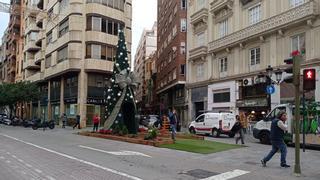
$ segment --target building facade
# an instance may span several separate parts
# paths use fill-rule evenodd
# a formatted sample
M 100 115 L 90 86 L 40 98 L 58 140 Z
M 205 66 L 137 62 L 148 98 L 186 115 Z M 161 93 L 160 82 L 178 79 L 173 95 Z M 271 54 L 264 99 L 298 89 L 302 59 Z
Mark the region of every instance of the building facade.
M 116 54 L 118 38 L 118 30 L 123 29 L 125 33 L 128 51 L 128 60 L 130 63 L 131 45 L 132 0 L 122 0 L 96 1 L 88 0 L 84 1 L 80 0 L 55 0 L 51 1 L 45 0 L 38 0 L 35 7 L 33 3 L 25 17 L 25 28 L 24 33 L 25 37 L 24 52 L 24 74 L 25 80 L 36 82 L 40 85 L 41 93 L 40 101 L 28 104 L 31 117 L 39 117 L 45 120 L 54 120 L 58 122 L 64 112 L 70 120 L 74 120 L 76 115 L 80 114 L 82 127 L 92 124 L 92 119 L 95 114 L 101 115 L 102 123 L 104 120 L 105 102 L 104 91 L 106 83 L 112 75 L 114 60 Z M 26 3 L 30 4 L 31 0 Z
M 156 78 L 157 80 L 157 94 L 159 98 L 158 106 L 161 114 L 167 114 L 167 110 L 170 108 L 175 108 L 182 123 L 182 125 L 186 126 L 187 110 L 187 106 L 185 86 L 186 82 L 186 53 L 187 19 L 187 0 L 171 0 L 173 1 L 158 0 L 158 20 L 157 61 L 156 60 L 157 74 Z
M 283 60 L 290 58 L 292 51 L 297 50 L 305 53 L 303 57 L 302 68 L 312 67 L 317 70 L 317 76 L 319 80 L 320 68 L 320 52 L 316 50 L 319 45 L 320 21 L 319 16 L 319 9 L 320 1 L 315 0 L 203 0 L 189 0 L 188 19 L 189 24 L 188 39 L 188 73 L 189 107 L 189 117 L 194 117 L 204 111 L 230 111 L 236 113 L 242 112 L 259 118 L 277 104 L 294 101 L 294 90 L 293 85 L 289 83 L 274 84 L 275 92 L 269 97 L 266 93 L 266 82 L 260 81 L 258 75 L 265 72 L 269 65 L 275 70 L 284 70 L 287 66 Z M 320 84 L 317 80 L 317 90 L 308 93 L 308 99 L 320 102 Z
M 151 30 L 144 30 L 141 36 L 141 38 L 139 42 L 135 56 L 134 63 L 134 71 L 139 79 L 140 83 L 137 89 L 136 94 L 137 106 L 138 104 L 138 109 L 141 113 L 145 111 L 146 107 L 148 107 L 147 96 L 148 80 L 151 78 L 149 77 L 150 63 L 151 56 L 157 49 L 157 22 L 155 22 Z

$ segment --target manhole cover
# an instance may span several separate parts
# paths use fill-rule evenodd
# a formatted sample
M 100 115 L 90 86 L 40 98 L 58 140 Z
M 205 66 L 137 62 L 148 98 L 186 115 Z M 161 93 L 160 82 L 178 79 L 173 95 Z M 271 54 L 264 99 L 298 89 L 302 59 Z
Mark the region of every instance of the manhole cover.
M 196 169 L 192 170 L 182 173 L 196 178 L 203 179 L 201 178 L 206 178 L 220 174 L 220 173 L 213 172 L 201 169 Z
M 245 162 L 245 164 L 254 165 L 258 165 L 260 163 L 256 162 Z

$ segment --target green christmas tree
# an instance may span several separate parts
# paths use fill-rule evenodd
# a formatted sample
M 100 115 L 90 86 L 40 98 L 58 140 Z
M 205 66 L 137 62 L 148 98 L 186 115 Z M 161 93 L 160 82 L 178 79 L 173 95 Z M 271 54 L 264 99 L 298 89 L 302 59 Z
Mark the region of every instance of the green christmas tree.
M 128 61 L 126 44 L 123 30 L 119 30 L 119 38 L 117 48 L 117 52 L 116 56 L 113 70 L 113 74 L 105 91 L 106 113 L 105 117 L 107 119 L 104 124 L 104 129 L 108 130 L 121 129 L 125 126 L 130 134 L 136 134 L 138 129 L 138 123 L 135 119 L 136 109 L 134 89 L 138 84 L 138 80 L 130 69 Z

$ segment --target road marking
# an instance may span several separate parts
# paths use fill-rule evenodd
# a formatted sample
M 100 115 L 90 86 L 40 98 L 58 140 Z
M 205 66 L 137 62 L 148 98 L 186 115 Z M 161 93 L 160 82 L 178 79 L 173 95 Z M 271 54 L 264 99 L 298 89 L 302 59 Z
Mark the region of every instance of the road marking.
M 38 169 L 35 169 L 36 172 L 40 174 L 42 173 L 42 171 Z
M 21 159 L 18 159 L 19 162 L 25 162 Z
M 6 159 L 6 163 L 11 163 L 11 161 L 7 160 Z
M 122 176 L 135 180 L 142 180 L 142 179 L 125 173 L 112 169 L 105 167 L 102 166 L 91 162 L 80 159 L 77 158 L 72 156 L 55 151 L 44 147 L 38 146 L 40 145 L 33 144 L 29 142 L 24 141 L 8 135 L 4 134 L 0 134 L 1 135 L 8 138 L 12 139 L 25 144 L 35 147 L 39 149 L 45 150 L 45 151 L 53 153 L 69 159 L 73 160 L 89 165 L 97 168 L 102 169 L 109 172 Z
M 56 179 L 50 176 L 46 176 L 46 178 L 48 178 L 50 180 L 56 180 Z
M 5 159 L 5 157 L 1 156 L 0 155 L 0 159 Z
M 31 168 L 33 166 L 29 164 L 24 164 L 28 167 Z
M 138 152 L 130 151 L 107 151 L 103 150 L 90 147 L 86 146 L 79 145 L 79 147 L 92 150 L 104 153 L 120 156 L 130 156 L 135 155 L 147 157 L 151 158 L 151 156 Z
M 217 175 L 213 176 L 203 179 L 200 180 L 226 180 L 234 178 L 251 172 L 247 171 L 246 171 L 235 169 L 237 170 L 227 172 Z
M 16 158 L 16 156 L 14 155 L 11 156 L 14 158 Z

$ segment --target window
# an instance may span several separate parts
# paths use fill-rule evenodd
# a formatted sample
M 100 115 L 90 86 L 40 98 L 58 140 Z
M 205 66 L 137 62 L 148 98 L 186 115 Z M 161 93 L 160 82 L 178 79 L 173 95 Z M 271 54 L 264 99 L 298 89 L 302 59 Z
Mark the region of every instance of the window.
M 174 80 L 175 80 L 177 76 L 176 71 L 176 69 L 174 69 L 173 73 L 172 71 L 173 75 L 172 73 L 173 79 Z
M 228 62 L 227 57 L 223 57 L 225 58 L 222 58 L 219 60 L 220 64 L 220 72 L 227 72 L 228 66 Z
M 46 57 L 45 60 L 45 68 L 47 68 L 51 67 L 51 57 L 53 56 L 50 55 Z
M 204 64 L 202 63 L 200 64 L 198 64 L 197 67 L 197 77 L 199 78 L 204 76 Z
M 182 19 L 181 20 L 181 32 L 186 32 L 187 28 L 186 19 L 184 18 Z
M 213 93 L 213 103 L 219 103 L 230 102 L 230 92 L 228 91 L 229 92 L 225 92 Z
M 294 50 L 299 50 L 301 52 L 305 51 L 305 34 L 298 34 L 300 35 L 293 36 L 291 39 L 291 52 L 296 51 Z
M 260 4 L 258 5 L 253 7 L 249 9 L 249 24 L 251 25 L 256 23 L 260 21 L 261 17 L 261 6 Z
M 51 19 L 53 15 L 53 8 L 49 9 L 47 15 L 48 13 L 48 18 Z
M 35 41 L 38 34 L 37 32 L 31 32 L 29 35 L 29 40 L 31 41 Z
M 290 2 L 290 7 L 296 7 L 304 3 L 304 0 L 289 0 Z
M 205 38 L 205 34 L 203 32 L 199 34 L 198 33 L 196 40 L 196 47 L 199 47 L 204 45 Z
M 92 30 L 95 31 L 101 31 L 101 18 L 99 17 L 92 17 Z
M 180 45 L 180 52 L 181 54 L 185 54 L 186 49 L 185 46 L 185 42 L 181 42 Z
M 65 47 L 60 50 L 58 50 L 57 61 L 58 63 L 63 61 L 67 59 L 68 57 L 68 46 Z
M 59 12 L 61 12 L 68 6 L 69 2 L 69 0 L 61 0 L 59 4 Z
M 100 59 L 101 57 L 101 46 L 100 45 L 92 44 L 91 47 L 91 51 L 92 53 L 91 58 L 96 59 Z
M 47 41 L 47 45 L 51 43 L 52 41 L 52 31 L 48 32 L 46 40 L 47 40 L 46 43 Z
M 113 61 L 113 56 L 117 55 L 116 54 L 116 49 L 115 47 L 104 44 L 97 44 L 91 43 L 86 45 L 86 58 L 90 58 L 97 59 Z
M 177 26 L 175 25 L 172 30 L 172 36 L 175 37 L 177 33 Z
M 220 38 L 226 36 L 228 33 L 228 19 L 227 19 L 223 20 L 223 21 L 219 23 L 219 36 Z
M 180 75 L 185 75 L 185 64 L 181 64 L 180 67 Z
M 205 0 L 197 0 L 197 9 L 200 10 L 200 9 L 205 7 Z
M 184 10 L 186 9 L 187 3 L 186 5 L 186 0 L 181 0 L 181 9 Z
M 63 35 L 69 31 L 69 29 L 68 25 L 69 27 L 68 20 L 67 18 L 66 20 L 60 23 L 59 28 L 59 37 L 63 36 Z
M 196 120 L 196 122 L 200 123 L 204 122 L 205 115 L 203 115 L 199 116 Z
M 250 65 L 253 66 L 259 64 L 260 64 L 260 58 L 261 54 L 260 52 L 260 48 L 254 48 L 250 50 Z

